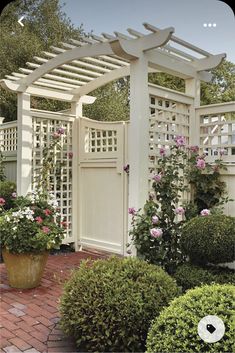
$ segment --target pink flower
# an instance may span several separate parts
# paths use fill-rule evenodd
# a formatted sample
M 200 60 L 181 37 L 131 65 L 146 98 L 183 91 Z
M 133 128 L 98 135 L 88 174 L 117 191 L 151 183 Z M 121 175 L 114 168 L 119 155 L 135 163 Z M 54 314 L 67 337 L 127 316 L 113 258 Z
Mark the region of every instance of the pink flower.
M 58 137 L 59 139 L 60 135 L 58 132 L 54 132 L 53 134 L 53 138 L 57 139 Z
M 71 151 L 67 153 L 69 154 L 68 155 L 69 159 L 72 159 L 73 157 L 73 152 Z
M 13 197 L 11 198 L 16 198 L 17 197 L 17 193 L 15 192 L 13 192 L 11 196 Z
M 57 129 L 57 133 L 60 135 L 63 135 L 65 133 L 65 129 L 61 127 Z
M 162 156 L 165 156 L 166 152 L 166 149 L 163 147 L 161 147 L 159 152 L 160 152 L 161 157 Z
M 175 214 L 182 215 L 186 214 L 185 213 L 185 209 L 183 207 L 179 207 L 175 209 Z
M 160 173 L 155 175 L 151 178 L 156 182 L 160 182 L 162 177 L 162 175 Z
M 157 238 L 161 237 L 163 233 L 161 228 L 152 228 L 151 230 L 150 228 L 150 233 L 152 237 Z
M 152 216 L 152 222 L 153 224 L 157 224 L 159 220 L 159 219 L 157 215 L 153 215 L 155 216 Z
M 128 212 L 129 214 L 134 216 L 134 214 L 135 216 L 137 212 L 135 208 L 133 207 L 129 208 L 128 207 Z
M 63 228 L 67 228 L 68 226 L 67 222 L 66 221 L 62 221 L 61 224 Z
M 39 216 L 35 218 L 35 221 L 39 224 L 41 224 L 43 221 L 43 219 Z
M 177 147 L 184 146 L 186 145 L 186 141 L 184 136 L 176 136 L 174 140 L 177 146 Z
M 47 216 L 52 214 L 52 211 L 48 209 L 46 209 L 42 212 Z
M 4 205 L 6 202 L 4 198 L 0 198 L 0 206 L 4 206 Z
M 221 156 L 225 155 L 226 151 L 226 149 L 220 149 L 219 153 L 220 155 Z
M 196 167 L 199 169 L 205 169 L 206 165 L 206 163 L 204 159 L 199 158 L 196 163 Z
M 204 209 L 200 212 L 201 216 L 206 216 L 210 215 L 210 210 L 208 209 Z
M 46 234 L 48 234 L 50 231 L 49 227 L 45 226 L 42 227 L 42 232 Z
M 189 149 L 192 153 L 197 153 L 199 150 L 199 146 L 190 146 Z

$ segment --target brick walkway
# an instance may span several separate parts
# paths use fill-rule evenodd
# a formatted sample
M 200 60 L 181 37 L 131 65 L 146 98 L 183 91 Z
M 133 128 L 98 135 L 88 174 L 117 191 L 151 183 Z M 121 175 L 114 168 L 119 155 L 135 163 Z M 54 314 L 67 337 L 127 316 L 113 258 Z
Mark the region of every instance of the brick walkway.
M 74 344 L 71 340 L 63 336 L 58 324 L 59 320 L 58 304 L 62 289 L 63 283 L 68 276 L 71 269 L 78 267 L 81 260 L 87 258 L 95 259 L 108 256 L 100 253 L 95 254 L 87 251 L 82 252 L 53 255 L 49 256 L 46 269 L 40 286 L 34 289 L 22 290 L 10 288 L 7 283 L 5 264 L 0 264 L 0 269 L 1 279 L 0 283 L 1 297 L 1 303 L 0 314 L 1 318 L 0 327 L 0 353 L 15 353 L 22 352 L 29 353 L 76 352 Z

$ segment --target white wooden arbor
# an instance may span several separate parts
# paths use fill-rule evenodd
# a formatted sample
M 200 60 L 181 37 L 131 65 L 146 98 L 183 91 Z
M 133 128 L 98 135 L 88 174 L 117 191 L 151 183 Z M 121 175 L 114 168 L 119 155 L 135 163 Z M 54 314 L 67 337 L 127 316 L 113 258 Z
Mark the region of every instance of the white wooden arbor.
M 63 101 L 71 102 L 71 111 L 77 118 L 82 116 L 82 104 L 92 104 L 96 98 L 87 95 L 95 89 L 121 77 L 130 76 L 130 119 L 128 149 L 128 161 L 131 166 L 129 180 L 129 206 L 139 208 L 143 206 L 148 196 L 148 184 L 149 164 L 148 160 L 149 142 L 149 96 L 148 73 L 162 71 L 183 78 L 186 83 L 186 94 L 191 97 L 190 114 L 191 124 L 195 124 L 195 112 L 200 103 L 200 81 L 210 81 L 212 75 L 207 71 L 218 66 L 226 55 L 224 54 L 213 55 L 173 35 L 174 28 L 159 29 L 152 25 L 144 22 L 145 34 L 130 28 L 126 29 L 129 35 L 117 32 L 112 35 L 104 33 L 100 36 L 92 35 L 92 38 L 83 37 L 80 41 L 71 39 L 69 43 L 61 43 L 61 47 L 51 47 L 51 52 L 43 52 L 43 55 L 34 57 L 34 61 L 26 63 L 28 68 L 19 68 L 19 72 L 13 72 L 0 82 L 3 87 L 18 94 L 18 109 L 17 182 L 18 192 L 23 195 L 30 191 L 32 177 L 31 169 L 32 149 L 32 121 L 30 105 L 30 96 L 44 97 Z M 73 172 L 76 176 L 76 156 L 74 160 Z M 73 131 L 73 144 L 76 143 L 76 132 Z M 192 131 L 190 137 L 192 144 L 195 140 Z M 76 193 L 76 185 L 73 185 L 73 192 Z M 72 232 L 76 231 L 75 225 Z M 76 207 L 76 201 L 72 203 Z M 78 148 L 74 146 L 75 152 Z

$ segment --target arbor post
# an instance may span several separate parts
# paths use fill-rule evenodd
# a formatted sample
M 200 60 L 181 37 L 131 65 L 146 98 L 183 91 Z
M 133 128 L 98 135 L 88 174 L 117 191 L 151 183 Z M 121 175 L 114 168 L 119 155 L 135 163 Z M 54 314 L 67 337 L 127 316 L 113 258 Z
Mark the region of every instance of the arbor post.
M 30 112 L 30 95 L 26 93 L 18 93 L 17 120 L 17 191 L 18 195 L 24 196 L 31 191 L 32 183 L 32 128 L 32 118 Z
M 129 207 L 134 207 L 137 209 L 142 208 L 148 198 L 148 177 L 149 173 L 148 168 L 149 132 L 149 103 L 148 80 L 148 62 L 144 54 L 138 59 L 131 62 L 130 67 L 130 116 L 129 137 L 128 142 L 129 146 L 129 162 L 130 166 L 129 183 Z M 131 225 L 129 217 L 129 230 Z

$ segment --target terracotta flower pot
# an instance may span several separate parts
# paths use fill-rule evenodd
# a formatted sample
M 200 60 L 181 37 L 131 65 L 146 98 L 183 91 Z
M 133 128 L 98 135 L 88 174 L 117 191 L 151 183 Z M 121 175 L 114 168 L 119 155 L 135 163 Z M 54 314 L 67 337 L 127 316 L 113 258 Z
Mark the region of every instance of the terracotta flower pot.
M 11 287 L 23 289 L 33 288 L 39 285 L 41 280 L 48 256 L 48 251 L 40 254 L 32 254 L 28 253 L 22 254 L 15 254 L 9 253 L 6 249 L 2 249 L 2 253 L 4 261 L 7 271 L 9 283 Z

